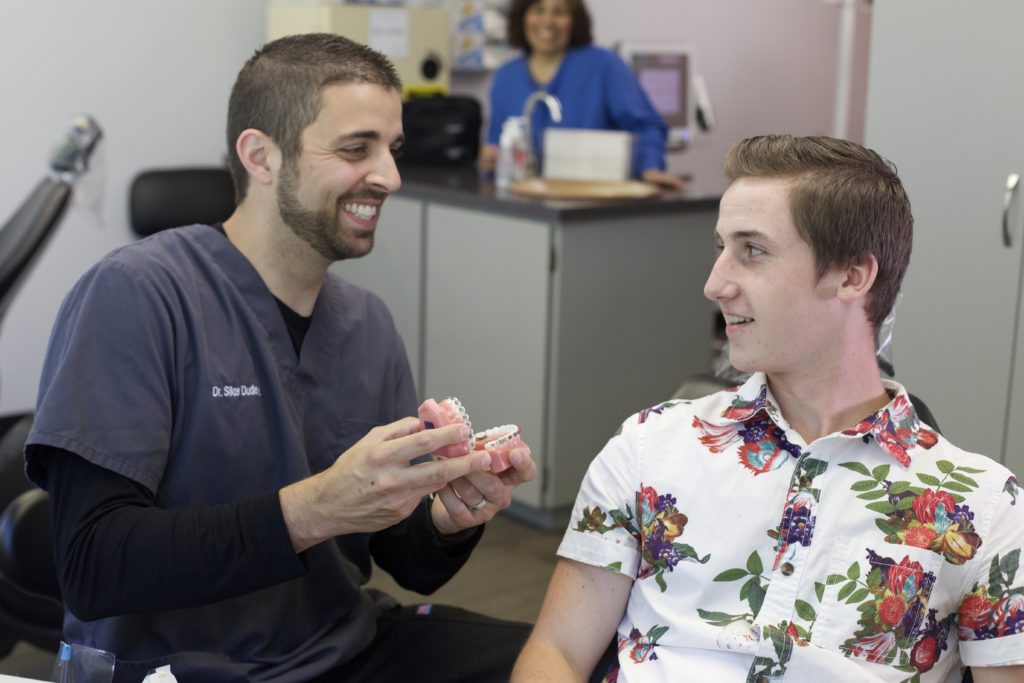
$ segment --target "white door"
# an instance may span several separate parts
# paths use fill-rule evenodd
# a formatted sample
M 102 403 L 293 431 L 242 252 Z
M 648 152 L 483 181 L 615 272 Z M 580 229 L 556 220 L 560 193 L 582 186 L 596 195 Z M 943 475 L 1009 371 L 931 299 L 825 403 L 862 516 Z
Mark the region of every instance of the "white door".
M 1007 175 L 1024 172 L 1024 18 L 1024 4 L 1017 0 L 875 0 L 873 17 L 866 136 L 866 144 L 894 162 L 910 196 L 916 221 L 914 250 L 894 331 L 896 377 L 930 406 L 944 434 L 961 447 L 1002 459 L 1014 341 L 1021 254 L 1020 210 L 1014 213 L 1016 240 L 1010 248 L 1003 245 L 1002 218 Z

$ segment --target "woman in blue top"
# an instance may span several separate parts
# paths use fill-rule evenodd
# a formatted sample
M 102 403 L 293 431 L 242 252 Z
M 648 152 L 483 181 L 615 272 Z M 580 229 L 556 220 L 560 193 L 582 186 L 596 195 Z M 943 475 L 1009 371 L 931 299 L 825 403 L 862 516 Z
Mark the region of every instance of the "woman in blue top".
M 522 49 L 523 55 L 507 62 L 495 73 L 490 100 L 490 121 L 480 163 L 487 169 L 494 167 L 502 124 L 508 116 L 521 115 L 526 98 L 539 88 L 556 96 L 562 105 L 561 127 L 574 128 L 625 130 L 634 134 L 633 175 L 647 181 L 678 189 L 684 187 L 681 179 L 665 172 L 666 125 L 652 105 L 631 70 L 615 53 L 592 45 L 591 20 L 582 0 L 513 0 L 509 15 L 508 36 L 510 46 Z M 530 126 L 537 134 L 552 123 L 547 107 L 537 106 Z

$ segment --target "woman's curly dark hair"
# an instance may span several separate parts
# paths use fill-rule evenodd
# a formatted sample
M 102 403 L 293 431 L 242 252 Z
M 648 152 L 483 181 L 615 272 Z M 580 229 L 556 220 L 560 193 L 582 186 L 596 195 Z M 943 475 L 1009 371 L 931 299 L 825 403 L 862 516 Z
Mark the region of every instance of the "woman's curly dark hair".
M 524 23 L 525 15 L 528 9 L 542 0 L 513 0 L 509 13 L 508 22 L 508 42 L 510 46 L 520 49 L 529 54 L 530 48 L 525 36 Z M 592 44 L 592 22 L 583 0 L 567 0 L 572 14 L 569 47 L 577 47 Z

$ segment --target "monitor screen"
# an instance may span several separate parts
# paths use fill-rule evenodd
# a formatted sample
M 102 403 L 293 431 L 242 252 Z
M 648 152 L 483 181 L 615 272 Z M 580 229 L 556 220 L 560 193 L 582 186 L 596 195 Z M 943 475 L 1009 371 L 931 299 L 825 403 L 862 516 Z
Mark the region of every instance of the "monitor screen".
M 691 137 L 691 111 L 693 107 L 690 98 L 691 54 L 683 48 L 653 48 L 636 46 L 624 48 L 624 55 L 656 110 L 661 114 L 669 128 L 669 145 L 685 144 Z

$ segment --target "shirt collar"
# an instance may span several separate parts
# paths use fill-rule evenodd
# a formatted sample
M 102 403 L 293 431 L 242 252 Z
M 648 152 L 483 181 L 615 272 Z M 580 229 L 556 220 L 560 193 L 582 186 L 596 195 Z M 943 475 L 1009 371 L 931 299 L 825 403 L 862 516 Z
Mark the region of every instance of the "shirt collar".
M 749 420 L 763 411 L 774 421 L 781 426 L 786 425 L 777 404 L 768 387 L 765 372 L 755 372 L 742 385 L 726 390 L 735 394 L 730 405 L 723 410 L 721 417 L 730 423 L 744 422 Z
M 921 422 L 905 388 L 897 382 L 883 379 L 883 385 L 892 398 L 887 405 L 875 413 L 866 417 L 855 427 L 843 431 L 842 435 L 849 437 L 872 438 L 879 447 L 903 466 L 909 469 L 912 454 L 917 447 L 929 449 L 937 443 L 939 435 Z
M 937 443 L 938 435 L 920 421 L 905 388 L 897 382 L 883 379 L 883 384 L 891 399 L 888 404 L 876 412 L 866 417 L 854 427 L 842 431 L 839 435 L 849 438 L 873 439 L 880 448 L 904 467 L 909 467 L 914 449 L 918 447 L 929 449 Z M 785 429 L 789 427 L 768 387 L 765 373 L 757 371 L 744 384 L 729 390 L 735 394 L 730 405 L 723 410 L 721 417 L 729 423 L 747 422 L 763 411 L 779 427 Z

